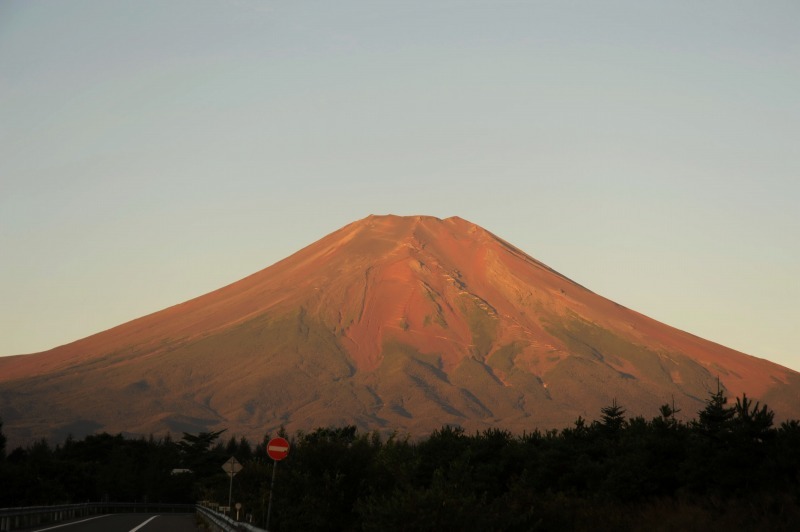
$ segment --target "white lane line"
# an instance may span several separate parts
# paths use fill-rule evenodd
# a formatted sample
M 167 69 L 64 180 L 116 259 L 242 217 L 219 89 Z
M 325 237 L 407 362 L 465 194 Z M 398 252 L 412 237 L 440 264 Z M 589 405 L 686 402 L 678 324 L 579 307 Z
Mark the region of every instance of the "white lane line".
M 38 529 L 34 532 L 42 532 L 59 528 L 72 525 L 89 521 L 109 516 L 111 514 L 102 515 L 93 517 L 79 521 L 75 521 L 51 527 L 42 529 Z
M 147 525 L 148 523 L 158 517 L 160 515 L 156 515 L 148 519 L 138 526 L 130 530 L 129 532 L 135 532 Z

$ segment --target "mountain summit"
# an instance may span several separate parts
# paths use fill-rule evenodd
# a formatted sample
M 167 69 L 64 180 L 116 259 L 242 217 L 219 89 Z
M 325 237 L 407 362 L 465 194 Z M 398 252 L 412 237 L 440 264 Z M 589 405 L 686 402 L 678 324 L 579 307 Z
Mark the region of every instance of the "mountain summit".
M 489 232 L 461 218 L 372 216 L 348 225 L 260 272 L 213 292 L 47 352 L 0 359 L 0 412 L 10 439 L 22 441 L 41 436 L 62 437 L 101 430 L 140 434 L 221 429 L 256 438 L 283 425 L 290 431 L 334 424 L 423 435 L 448 423 L 472 430 L 494 426 L 518 431 L 568 426 L 579 416 L 592 419 L 615 399 L 632 415 L 656 416 L 660 405 L 672 402 L 691 418 L 720 383 L 731 396 L 744 394 L 767 403 L 781 417 L 800 417 L 800 373 L 721 346 L 653 320 L 591 292 Z

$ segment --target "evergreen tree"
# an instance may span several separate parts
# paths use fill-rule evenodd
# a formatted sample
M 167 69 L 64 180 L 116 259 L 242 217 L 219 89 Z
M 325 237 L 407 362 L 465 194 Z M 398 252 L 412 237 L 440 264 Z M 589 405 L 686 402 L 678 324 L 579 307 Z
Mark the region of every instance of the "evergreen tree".
M 698 413 L 699 420 L 695 424 L 704 434 L 714 437 L 730 431 L 731 426 L 730 422 L 735 414 L 735 407 L 726 407 L 727 399 L 718 382 L 717 392 L 711 395 L 705 408 Z
M 774 437 L 774 430 L 772 429 L 774 417 L 774 412 L 770 411 L 766 404 L 761 407 L 757 401 L 754 406 L 752 402 L 744 393 L 741 399 L 737 398 L 736 404 L 733 408 L 735 413 L 733 420 L 733 429 L 740 433 L 747 440 L 758 442 L 763 442 Z
M 612 400 L 612 405 L 601 408 L 602 417 L 601 418 L 600 427 L 603 433 L 607 435 L 616 436 L 626 427 L 626 421 L 624 415 L 626 410 L 617 404 L 616 398 Z
M 663 404 L 660 408 L 659 411 L 661 419 L 665 425 L 674 427 L 678 424 L 674 414 L 681 412 L 681 409 L 676 408 L 674 402 L 674 397 L 671 405 L 667 403 Z
M 219 456 L 212 456 L 211 449 L 217 439 L 226 429 L 214 432 L 205 432 L 195 435 L 184 432 L 181 440 L 177 443 L 184 466 L 202 475 L 203 474 L 212 471 L 217 472 L 212 468 L 221 466 L 222 462 L 215 464 L 219 460 Z

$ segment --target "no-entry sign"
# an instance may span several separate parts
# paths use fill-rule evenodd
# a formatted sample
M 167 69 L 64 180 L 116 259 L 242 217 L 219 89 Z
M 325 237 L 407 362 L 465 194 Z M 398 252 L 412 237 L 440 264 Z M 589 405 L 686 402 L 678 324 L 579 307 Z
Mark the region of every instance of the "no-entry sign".
M 272 479 L 269 497 L 269 503 L 267 511 L 266 528 L 269 531 L 269 526 L 272 504 L 275 481 L 275 475 L 277 468 L 277 462 L 286 458 L 289 452 L 289 442 L 285 439 L 281 437 L 277 437 L 270 440 L 267 444 L 267 455 L 276 462 L 273 466 L 272 471 Z
M 267 453 L 269 457 L 276 461 L 284 460 L 288 456 L 289 448 L 289 442 L 285 439 L 281 437 L 277 437 L 270 440 L 267 445 Z

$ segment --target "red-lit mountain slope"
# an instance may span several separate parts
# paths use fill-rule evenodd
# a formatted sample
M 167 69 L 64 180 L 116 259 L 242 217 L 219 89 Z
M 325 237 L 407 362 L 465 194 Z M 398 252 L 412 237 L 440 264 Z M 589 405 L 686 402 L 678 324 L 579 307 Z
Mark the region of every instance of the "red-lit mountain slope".
M 496 426 L 518 431 L 569 426 L 579 415 L 593 420 L 614 398 L 633 415 L 656 416 L 660 405 L 673 402 L 692 418 L 720 381 L 731 396 L 744 394 L 767 403 L 781 417 L 800 418 L 800 373 L 729 349 L 660 323 L 591 292 L 480 227 L 459 218 L 372 216 L 343 228 L 262 271 L 219 290 L 48 352 L 0 359 L 0 413 L 11 441 L 103 430 L 147 434 L 228 428 L 231 433 L 258 438 L 282 425 L 291 431 L 333 424 L 355 424 L 364 429 L 396 430 L 420 436 L 445 424 L 458 424 L 470 430 Z

